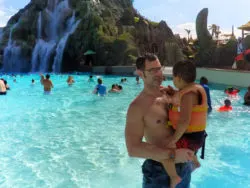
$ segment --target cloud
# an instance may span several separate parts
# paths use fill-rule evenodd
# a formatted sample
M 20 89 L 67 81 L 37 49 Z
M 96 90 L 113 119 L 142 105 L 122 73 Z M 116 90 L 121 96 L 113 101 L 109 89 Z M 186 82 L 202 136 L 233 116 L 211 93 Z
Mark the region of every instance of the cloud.
M 172 29 L 174 33 L 174 34 L 178 34 L 182 37 L 186 37 L 187 39 L 187 32 L 184 30 L 187 29 L 191 31 L 190 34 L 193 37 L 191 38 L 196 38 L 196 34 L 195 23 L 189 22 L 181 24 L 180 24 L 172 27 Z
M 0 0 L 0 19 L 1 17 L 0 22 L 0 27 L 2 27 L 6 26 L 7 23 L 11 16 L 12 16 L 19 10 L 17 10 L 12 7 L 8 7 L 8 8 L 4 6 L 4 0 Z

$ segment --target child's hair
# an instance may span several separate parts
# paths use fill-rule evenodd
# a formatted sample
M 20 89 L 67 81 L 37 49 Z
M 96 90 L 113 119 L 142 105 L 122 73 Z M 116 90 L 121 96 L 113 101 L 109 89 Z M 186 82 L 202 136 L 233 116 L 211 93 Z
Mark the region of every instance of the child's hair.
M 176 63 L 173 67 L 173 76 L 177 76 L 179 77 L 187 83 L 191 83 L 195 81 L 196 77 L 196 69 L 195 65 L 192 62 L 185 60 L 184 61 L 180 61 Z
M 231 93 L 232 93 L 234 89 L 235 88 L 231 87 L 229 89 L 228 87 L 228 92 Z
M 227 98 L 224 102 L 225 105 L 227 106 L 231 106 L 231 101 L 228 99 Z
M 250 91 L 250 86 L 248 86 L 248 91 Z
M 200 78 L 200 84 L 203 84 L 208 85 L 208 79 L 207 78 L 203 76 L 203 77 Z

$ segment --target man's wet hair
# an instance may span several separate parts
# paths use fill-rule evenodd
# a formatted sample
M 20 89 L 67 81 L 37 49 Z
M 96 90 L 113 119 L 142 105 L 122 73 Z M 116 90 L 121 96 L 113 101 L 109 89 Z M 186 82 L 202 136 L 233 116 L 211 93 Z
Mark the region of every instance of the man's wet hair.
M 49 79 L 50 77 L 50 75 L 48 74 L 46 74 L 46 79 Z
M 207 78 L 203 76 L 203 77 L 200 78 L 200 84 L 203 84 L 208 85 L 208 79 Z
M 151 53 L 148 53 L 144 55 L 137 58 L 136 63 L 136 68 L 140 70 L 144 70 L 145 68 L 145 62 L 147 61 L 151 62 L 157 60 L 158 58 L 156 55 Z
M 92 74 L 91 76 L 90 74 L 89 78 L 93 78 Z
M 196 66 L 191 61 L 185 60 L 184 61 L 180 61 L 176 63 L 173 67 L 173 76 L 177 76 L 179 77 L 187 83 L 191 83 L 195 81 L 196 77 Z
M 102 84 L 102 79 L 100 78 L 98 78 L 97 82 L 98 80 L 98 84 Z

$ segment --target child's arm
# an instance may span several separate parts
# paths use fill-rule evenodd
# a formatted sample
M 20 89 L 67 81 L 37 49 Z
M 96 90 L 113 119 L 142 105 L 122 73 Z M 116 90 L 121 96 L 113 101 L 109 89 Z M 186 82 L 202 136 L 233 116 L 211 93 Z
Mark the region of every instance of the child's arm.
M 170 145 L 171 144 L 175 143 L 174 144 L 180 139 L 187 129 L 189 125 L 191 119 L 192 109 L 194 103 L 193 102 L 194 96 L 195 94 L 191 92 L 184 95 L 181 100 L 180 107 L 180 118 L 177 125 L 176 130 L 170 141 Z

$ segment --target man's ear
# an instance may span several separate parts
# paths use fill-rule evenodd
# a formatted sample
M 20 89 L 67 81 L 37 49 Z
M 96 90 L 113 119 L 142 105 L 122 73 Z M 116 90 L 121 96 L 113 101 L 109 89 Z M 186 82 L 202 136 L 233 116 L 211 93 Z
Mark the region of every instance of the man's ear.
M 137 69 L 136 72 L 136 74 L 140 77 L 144 76 L 143 75 L 143 72 L 141 70 Z

